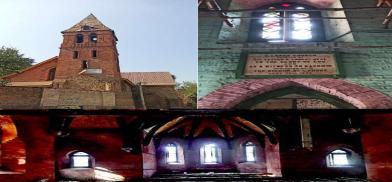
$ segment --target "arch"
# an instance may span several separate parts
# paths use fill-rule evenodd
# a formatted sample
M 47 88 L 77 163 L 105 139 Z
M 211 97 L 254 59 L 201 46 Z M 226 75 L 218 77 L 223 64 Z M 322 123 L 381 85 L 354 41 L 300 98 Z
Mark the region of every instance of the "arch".
M 296 86 L 303 87 L 338 98 L 350 104 L 359 109 L 385 109 L 392 108 L 392 99 L 389 97 L 379 92 L 344 80 L 329 78 L 323 78 L 319 79 L 254 79 L 244 80 L 234 83 L 226 85 L 210 93 L 202 98 L 198 102 L 198 109 L 228 109 L 233 108 L 238 104 L 253 97 L 275 90 L 292 86 Z
M 69 167 L 72 168 L 93 168 L 94 166 L 94 162 L 93 157 L 89 154 L 85 152 L 79 151 L 72 151 L 67 154 L 67 158 L 69 159 Z
M 330 151 L 326 157 L 326 161 L 327 167 L 347 167 L 352 166 L 351 157 L 351 151 L 349 151 L 343 148 L 337 148 L 337 149 Z
M 48 74 L 48 79 L 46 80 L 51 81 L 55 79 L 56 67 L 49 69 Z

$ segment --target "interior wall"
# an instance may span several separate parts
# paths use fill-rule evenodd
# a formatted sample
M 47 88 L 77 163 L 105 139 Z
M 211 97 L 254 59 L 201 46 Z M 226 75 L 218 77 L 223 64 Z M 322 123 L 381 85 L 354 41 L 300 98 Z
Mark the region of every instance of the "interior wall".
M 364 117 L 363 121 L 364 125 L 364 129 L 361 136 L 367 173 L 368 178 L 374 181 L 383 182 L 388 182 L 392 181 L 392 177 L 391 173 L 392 169 L 392 134 L 391 136 L 392 128 L 392 114 L 369 114 Z
M 104 169 L 109 171 L 110 175 L 119 179 L 130 180 L 141 179 L 143 175 L 143 169 L 142 154 L 135 154 L 122 150 L 123 144 L 123 138 L 120 131 L 116 129 L 73 129 L 68 137 L 61 138 L 61 137 L 56 138 L 56 144 L 55 153 L 57 168 L 58 179 L 79 179 L 77 180 L 85 179 L 94 180 L 94 178 L 99 179 L 94 173 L 94 170 L 99 170 Z M 74 168 L 70 168 L 70 159 L 67 157 L 69 153 L 74 151 L 79 151 L 87 153 L 93 157 L 95 162 L 92 169 L 80 170 Z
M 239 172 L 244 173 L 261 173 L 263 174 L 267 173 L 266 158 L 264 142 L 263 140 L 261 144 L 255 137 L 251 136 L 243 136 L 233 140 L 233 154 L 234 152 L 233 158 L 235 162 L 235 164 Z M 254 145 L 255 143 L 256 151 L 256 161 L 252 162 L 250 162 L 246 161 L 245 151 L 245 147 L 244 144 L 248 142 L 252 142 Z
M 145 146 L 143 146 L 142 151 L 143 169 L 143 178 L 149 178 L 154 175 L 157 171 L 157 164 L 156 153 L 156 149 L 154 143 L 155 142 L 150 142 L 149 145 Z
M 158 172 L 162 173 L 183 172 L 234 172 L 267 174 L 268 172 L 279 176 L 280 172 L 279 150 L 277 150 L 269 144 L 260 143 L 254 136 L 246 135 L 233 139 L 232 141 L 228 141 L 221 138 L 214 138 L 206 137 L 187 140 L 187 139 L 168 137 L 162 138 L 157 149 L 157 156 Z M 213 143 L 220 147 L 222 160 L 219 164 L 201 164 L 200 149 L 204 144 L 208 144 Z M 165 146 L 171 143 L 176 144 L 178 148 L 183 148 L 179 150 L 179 164 L 168 164 L 165 160 Z M 245 162 L 245 150 L 243 145 L 249 141 L 250 141 L 256 144 L 256 162 Z M 264 154 L 270 151 L 270 155 Z M 266 164 L 267 160 L 271 164 Z M 267 166 L 268 166 L 272 169 L 267 169 Z M 266 159 L 267 156 L 271 158 Z
M 47 130 L 49 126 L 48 117 L 44 116 L 13 116 L 11 117 L 15 124 L 17 128 L 18 133 L 18 137 L 14 144 L 20 146 L 22 145 L 21 141 L 23 141 L 25 148 L 25 172 L 20 174 L 8 174 L 0 175 L 0 181 L 4 182 L 27 181 L 31 181 L 44 180 L 55 181 L 54 150 L 54 136 Z M 21 152 L 19 147 L 19 151 L 4 151 L 7 152 L 11 152 L 13 155 L 17 155 Z M 24 161 L 19 161 L 21 165 Z M 19 162 L 13 161 L 14 164 Z M 11 149 L 13 149 L 10 145 Z M 16 166 L 13 167 L 17 168 Z
M 310 122 L 311 135 L 313 148 L 303 148 L 302 146 L 300 124 L 294 120 L 282 122 L 279 127 L 279 137 L 281 145 L 281 156 L 283 177 L 296 178 L 303 176 L 310 177 L 326 177 L 328 178 L 346 176 L 365 178 L 366 174 L 363 158 L 362 148 L 359 133 L 348 134 L 343 132 L 344 124 L 347 123 L 347 118 L 340 118 L 336 116 L 320 115 L 315 116 L 307 116 Z M 329 153 L 337 149 L 343 149 L 351 152 L 351 167 L 327 167 L 327 163 L 326 158 Z

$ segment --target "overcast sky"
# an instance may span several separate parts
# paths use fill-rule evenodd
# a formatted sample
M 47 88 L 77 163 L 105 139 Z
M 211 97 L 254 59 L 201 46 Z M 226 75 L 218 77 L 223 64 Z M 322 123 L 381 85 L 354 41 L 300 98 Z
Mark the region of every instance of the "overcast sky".
M 61 31 L 66 30 L 87 16 L 92 13 L 107 26 L 114 30 L 119 40 L 117 44 L 120 56 L 120 66 L 122 72 L 137 71 L 168 71 L 177 76 L 177 81 L 197 81 L 197 5 L 195 0 L 0 0 L 0 46 L 8 46 L 17 48 L 25 55 L 34 59 L 39 62 L 58 55 L 62 38 Z

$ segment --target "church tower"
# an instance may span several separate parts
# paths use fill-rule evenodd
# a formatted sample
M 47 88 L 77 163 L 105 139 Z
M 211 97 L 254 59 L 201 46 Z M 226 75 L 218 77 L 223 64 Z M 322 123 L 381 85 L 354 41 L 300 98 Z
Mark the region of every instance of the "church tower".
M 121 76 L 119 67 L 118 52 L 116 46 L 118 40 L 113 30 L 107 27 L 92 14 L 91 14 L 69 29 L 62 32 L 63 34 L 63 43 L 61 44 L 56 71 L 55 78 L 59 80 L 82 74 L 95 75 L 100 75 L 120 78 Z

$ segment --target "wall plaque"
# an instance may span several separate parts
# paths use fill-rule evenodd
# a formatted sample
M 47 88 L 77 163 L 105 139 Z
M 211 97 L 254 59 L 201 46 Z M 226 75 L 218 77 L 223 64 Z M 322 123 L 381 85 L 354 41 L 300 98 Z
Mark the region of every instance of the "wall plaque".
M 244 68 L 243 75 L 248 76 L 261 76 L 284 75 L 307 75 L 330 76 L 334 76 L 338 75 L 338 71 L 334 54 L 323 53 L 321 54 L 248 54 L 246 60 Z

